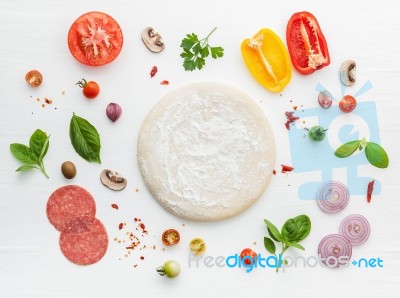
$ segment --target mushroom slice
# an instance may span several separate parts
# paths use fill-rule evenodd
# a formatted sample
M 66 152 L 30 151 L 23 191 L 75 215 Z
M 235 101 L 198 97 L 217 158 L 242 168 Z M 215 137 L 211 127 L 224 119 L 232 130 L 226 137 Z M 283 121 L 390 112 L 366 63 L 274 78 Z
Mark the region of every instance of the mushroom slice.
M 141 35 L 142 40 L 147 48 L 152 52 L 157 53 L 161 52 L 165 47 L 165 45 L 160 34 L 156 32 L 155 31 L 152 27 L 148 27 L 143 30 L 143 31 Z
M 343 62 L 340 69 L 340 79 L 342 83 L 346 86 L 351 86 L 355 84 L 356 80 L 356 62 L 353 60 L 347 60 Z
M 123 177 L 117 172 L 108 169 L 104 169 L 101 173 L 100 178 L 102 184 L 111 189 L 115 191 L 119 191 L 124 189 L 125 188 L 127 184 L 127 180 Z

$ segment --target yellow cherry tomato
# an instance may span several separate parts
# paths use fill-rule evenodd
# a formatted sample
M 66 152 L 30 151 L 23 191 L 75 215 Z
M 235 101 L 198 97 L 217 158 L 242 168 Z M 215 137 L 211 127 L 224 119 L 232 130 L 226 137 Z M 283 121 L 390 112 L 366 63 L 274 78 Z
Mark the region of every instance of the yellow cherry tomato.
M 241 51 L 245 64 L 254 78 L 264 87 L 270 91 L 275 92 L 281 92 L 291 80 L 292 70 L 290 59 L 286 47 L 278 35 L 271 30 L 266 28 L 263 28 L 252 38 L 245 39 L 241 45 Z

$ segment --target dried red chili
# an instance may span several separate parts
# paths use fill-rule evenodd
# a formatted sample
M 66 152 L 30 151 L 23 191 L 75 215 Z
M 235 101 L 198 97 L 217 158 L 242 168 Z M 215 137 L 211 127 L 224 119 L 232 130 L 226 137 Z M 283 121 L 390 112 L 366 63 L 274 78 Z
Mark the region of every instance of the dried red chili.
M 162 85 L 169 85 L 169 81 L 168 80 L 164 80 L 159 83 Z
M 287 116 L 287 120 L 285 124 L 285 125 L 288 130 L 290 130 L 290 124 L 294 122 L 299 119 L 301 118 L 294 116 L 293 117 L 294 112 L 285 112 L 286 118 Z
M 273 175 L 276 175 L 277 172 L 275 171 L 277 170 L 273 170 L 272 174 L 273 172 Z
M 369 204 L 371 200 L 374 187 L 374 184 L 375 180 L 373 180 L 368 183 L 367 192 L 367 201 Z
M 150 73 L 151 78 L 153 78 L 156 74 L 158 70 L 157 66 L 153 66 Z
M 282 167 L 282 168 L 281 172 L 284 173 L 293 171 L 294 169 L 293 167 L 285 165 L 281 165 Z
M 118 210 L 119 208 L 119 206 L 118 205 L 114 203 L 115 204 L 111 204 L 111 207 Z
M 119 230 L 121 230 L 123 228 L 124 224 L 122 223 L 120 223 L 119 226 Z

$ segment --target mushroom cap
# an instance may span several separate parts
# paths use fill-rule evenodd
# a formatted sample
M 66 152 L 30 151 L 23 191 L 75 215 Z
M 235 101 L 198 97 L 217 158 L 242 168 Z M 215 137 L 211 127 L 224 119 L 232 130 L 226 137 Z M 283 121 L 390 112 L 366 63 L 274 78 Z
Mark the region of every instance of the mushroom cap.
M 164 50 L 165 46 L 165 45 L 160 34 L 154 31 L 155 30 L 151 27 L 146 27 L 142 32 L 141 36 L 142 40 L 145 45 L 151 52 L 158 53 Z
M 126 186 L 128 181 L 117 172 L 108 169 L 104 169 L 101 173 L 100 178 L 102 184 L 114 191 L 119 191 L 123 190 Z

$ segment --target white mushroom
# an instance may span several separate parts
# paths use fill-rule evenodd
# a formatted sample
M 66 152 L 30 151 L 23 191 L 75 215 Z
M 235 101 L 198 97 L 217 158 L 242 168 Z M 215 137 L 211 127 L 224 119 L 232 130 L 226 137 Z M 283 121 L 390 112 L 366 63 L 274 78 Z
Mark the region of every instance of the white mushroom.
M 117 172 L 106 169 L 105 169 L 101 172 L 100 179 L 102 183 L 102 184 L 111 189 L 115 191 L 119 191 L 124 189 L 125 188 L 127 184 L 127 180 L 123 177 Z
M 152 52 L 157 53 L 161 52 L 165 47 L 165 45 L 160 34 L 154 31 L 153 27 L 148 27 L 143 30 L 143 31 L 141 35 L 142 40 L 147 48 Z
M 347 60 L 343 62 L 340 69 L 340 79 L 342 83 L 346 86 L 351 86 L 355 84 L 356 80 L 356 62 L 353 60 Z

